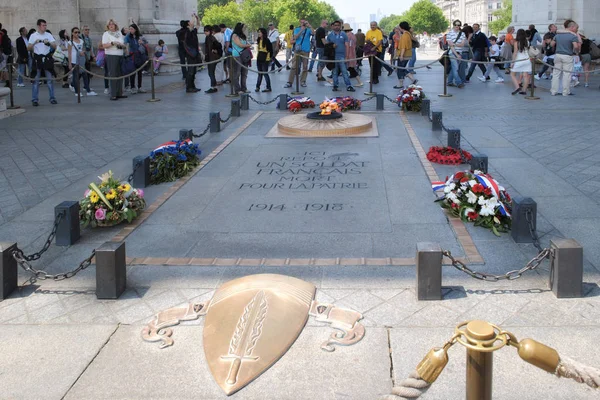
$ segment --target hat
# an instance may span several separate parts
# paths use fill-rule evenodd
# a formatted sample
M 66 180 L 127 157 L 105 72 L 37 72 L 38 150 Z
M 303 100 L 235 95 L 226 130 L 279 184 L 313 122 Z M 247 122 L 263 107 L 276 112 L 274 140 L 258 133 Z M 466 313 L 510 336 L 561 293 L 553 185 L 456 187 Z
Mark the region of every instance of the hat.
M 351 31 L 354 29 L 348 24 L 350 23 L 344 23 L 343 26 L 342 30 L 345 31 Z

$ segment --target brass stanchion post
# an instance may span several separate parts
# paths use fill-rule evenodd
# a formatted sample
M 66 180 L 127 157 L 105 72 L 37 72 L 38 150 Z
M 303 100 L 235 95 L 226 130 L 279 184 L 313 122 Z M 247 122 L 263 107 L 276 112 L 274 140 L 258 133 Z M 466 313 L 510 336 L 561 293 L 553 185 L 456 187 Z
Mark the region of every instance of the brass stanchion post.
M 81 71 L 79 65 L 80 64 L 76 64 L 74 73 L 76 74 L 77 80 L 77 85 L 75 88 L 77 91 L 78 104 L 82 103 L 81 102 L 81 75 L 80 77 Z
M 224 97 L 237 97 L 240 95 L 237 93 L 235 93 L 234 88 L 234 77 L 233 70 L 234 62 L 233 55 L 229 55 L 229 67 L 230 87 L 230 94 L 228 94 Z
M 447 93 L 447 78 L 448 58 L 448 54 L 444 54 L 443 56 L 444 60 L 444 69 L 443 80 L 444 78 L 443 86 L 443 90 L 444 90 L 443 94 L 438 94 L 439 97 L 452 97 L 452 95 Z
M 152 63 L 151 68 L 151 99 L 147 100 L 149 102 L 157 102 L 161 100 L 155 97 L 155 77 L 154 66 L 152 61 L 148 61 Z
M 534 85 L 535 79 L 534 80 L 535 74 L 535 64 L 536 60 L 537 59 L 534 58 L 530 59 L 532 68 L 532 72 L 529 80 L 530 90 L 530 95 L 525 97 L 525 99 L 530 100 L 538 100 L 541 98 L 536 96 L 535 95 L 535 83 Z
M 12 64 L 8 64 L 9 83 L 10 95 L 9 94 L 10 101 L 10 106 L 6 108 L 11 109 L 16 109 L 20 108 L 19 106 L 15 106 L 14 103 L 14 96 L 13 75 L 13 66 L 16 64 L 10 63 Z
M 466 377 L 466 400 L 492 400 L 492 394 L 493 353 L 467 348 L 467 354 Z M 495 338 L 496 334 L 492 325 L 484 321 L 476 320 L 468 323 L 466 327 L 466 334 L 468 339 L 479 342 L 489 341 Z
M 375 60 L 373 56 L 369 56 L 370 66 L 370 77 L 369 92 L 365 92 L 364 94 L 369 96 L 376 95 L 376 94 L 373 90 L 374 70 L 374 64 Z
M 290 94 L 297 95 L 303 94 L 303 92 L 301 92 L 299 87 L 300 83 L 300 67 L 299 63 L 300 59 L 300 55 L 299 54 L 295 54 L 295 77 L 296 83 L 295 81 L 296 86 L 296 90 Z

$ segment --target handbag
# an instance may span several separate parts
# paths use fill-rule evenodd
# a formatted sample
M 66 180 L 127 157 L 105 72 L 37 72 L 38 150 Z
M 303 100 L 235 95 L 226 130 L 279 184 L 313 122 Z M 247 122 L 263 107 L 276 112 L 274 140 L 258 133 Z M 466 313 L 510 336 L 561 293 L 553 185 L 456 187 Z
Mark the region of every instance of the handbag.
M 135 69 L 134 57 L 131 53 L 130 55 L 124 56 L 121 61 L 121 72 L 123 75 L 127 75 L 132 73 Z
M 600 47 L 593 42 L 590 41 L 590 55 L 592 60 L 599 59 L 600 57 Z
M 68 60 L 66 56 L 60 47 L 57 47 L 52 56 L 52 58 L 58 63 L 62 63 L 60 64 L 66 65 Z
M 240 62 L 244 65 L 246 65 L 250 63 L 252 59 L 252 53 L 250 49 L 251 48 L 244 48 L 240 53 Z
M 99 49 L 96 55 L 96 65 L 99 67 L 103 68 L 105 65 L 105 50 L 103 49 Z
M 133 57 L 134 65 L 136 69 L 139 68 L 148 60 L 148 56 L 146 54 L 139 51 L 134 51 L 136 52 L 132 53 Z
M 541 51 L 537 48 L 533 46 L 530 46 L 528 49 L 528 53 L 529 57 L 534 59 L 539 58 L 540 54 L 541 56 Z

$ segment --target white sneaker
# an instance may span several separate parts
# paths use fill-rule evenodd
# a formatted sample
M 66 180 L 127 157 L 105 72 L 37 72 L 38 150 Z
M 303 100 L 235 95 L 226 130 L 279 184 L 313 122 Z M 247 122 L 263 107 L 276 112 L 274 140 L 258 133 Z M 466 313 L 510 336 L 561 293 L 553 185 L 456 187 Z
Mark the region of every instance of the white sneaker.
M 478 77 L 478 78 L 480 81 L 485 83 L 486 82 L 486 78 L 484 77 Z
M 25 84 L 17 84 L 17 87 L 25 87 Z
M 109 94 L 109 89 L 104 89 L 104 94 L 107 95 Z
M 71 85 L 69 85 L 69 89 L 73 92 L 75 93 L 75 88 Z
M 576 87 L 580 85 L 580 81 L 578 80 L 574 82 L 572 86 L 572 87 Z
M 535 74 L 537 75 L 534 75 L 535 80 L 539 80 L 542 79 L 538 76 L 540 75 Z
M 137 88 L 131 88 L 130 92 L 131 92 L 132 95 L 135 94 L 139 93 L 138 92 Z
M 497 78 L 495 81 L 495 83 L 503 83 L 506 81 L 502 78 Z
M 89 91 L 91 92 L 87 92 L 87 96 L 97 96 L 97 93 L 93 91 Z
M 128 88 L 125 88 L 126 93 L 127 92 L 131 92 L 131 88 L 130 87 L 126 87 Z

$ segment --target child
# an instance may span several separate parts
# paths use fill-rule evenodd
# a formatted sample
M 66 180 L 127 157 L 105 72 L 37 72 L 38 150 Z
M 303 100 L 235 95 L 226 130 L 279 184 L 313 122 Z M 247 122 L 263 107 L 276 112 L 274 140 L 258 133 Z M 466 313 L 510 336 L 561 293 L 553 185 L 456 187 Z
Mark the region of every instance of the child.
M 554 64 L 555 47 L 555 43 L 553 43 L 553 37 L 554 37 L 552 33 L 546 33 L 544 36 L 543 47 L 542 51 L 544 55 L 543 62 L 549 64 L 553 66 Z M 541 78 L 546 72 L 550 67 L 544 64 L 540 72 L 534 76 L 536 80 L 540 80 Z M 545 79 L 549 79 L 547 75 L 545 75 Z
M 166 54 L 168 54 L 168 48 L 169 47 L 165 46 L 165 43 L 162 39 L 158 41 L 158 45 L 155 48 L 154 59 L 153 66 L 155 75 L 159 73 L 160 63 L 160 61 L 162 61 L 166 59 Z
M 490 36 L 489 39 L 491 45 L 489 49 L 490 58 L 490 62 L 486 66 L 486 71 L 483 77 L 477 78 L 483 82 L 490 80 L 489 76 L 493 68 L 497 76 L 495 83 L 504 83 L 504 79 L 501 75 L 499 65 L 493 63 L 500 60 L 500 48 L 497 43 L 497 38 L 494 36 Z

